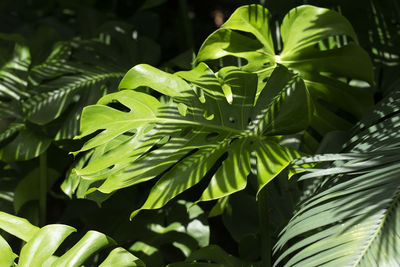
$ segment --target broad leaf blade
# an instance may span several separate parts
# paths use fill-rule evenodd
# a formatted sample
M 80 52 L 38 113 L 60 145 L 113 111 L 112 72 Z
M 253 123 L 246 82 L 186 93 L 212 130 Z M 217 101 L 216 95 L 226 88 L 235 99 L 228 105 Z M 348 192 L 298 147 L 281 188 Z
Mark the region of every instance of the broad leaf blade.
M 41 266 L 57 249 L 67 236 L 76 230 L 70 226 L 62 225 L 49 225 L 40 229 L 24 246 L 21 250 L 18 266 Z

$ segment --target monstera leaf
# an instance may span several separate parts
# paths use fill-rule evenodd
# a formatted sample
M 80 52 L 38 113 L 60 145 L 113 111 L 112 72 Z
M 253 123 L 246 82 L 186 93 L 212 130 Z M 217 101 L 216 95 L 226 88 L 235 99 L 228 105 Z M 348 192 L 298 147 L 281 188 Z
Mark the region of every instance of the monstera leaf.
M 284 18 L 277 35 L 278 43 L 282 40 L 283 47 L 278 55 L 274 46 L 269 10 L 257 5 L 239 7 L 222 27 L 208 37 L 201 47 L 197 57 L 197 62 L 210 61 L 231 56 L 247 62 L 240 68 L 259 75 L 258 88 L 258 94 L 262 91 L 266 84 L 269 76 L 276 67 L 283 65 L 297 73 L 303 80 L 315 104 L 315 111 L 311 126 L 314 139 L 330 131 L 339 129 L 344 130 L 349 129 L 352 125 L 354 118 L 359 119 L 373 104 L 371 95 L 360 88 L 350 85 L 350 81 L 354 80 L 368 82 L 371 86 L 373 82 L 372 65 L 367 53 L 355 43 L 356 37 L 354 30 L 348 21 L 335 11 L 306 5 L 294 8 Z M 309 148 L 313 147 L 310 137 Z M 222 63 L 218 60 L 217 67 Z
M 257 76 L 232 67 L 223 68 L 217 73 L 212 72 L 206 64 L 201 64 L 193 70 L 169 74 L 146 65 L 139 65 L 131 69 L 120 82 L 120 88 L 129 88 L 133 89 L 147 86 L 168 97 L 165 101 L 161 102 L 151 95 L 133 90 L 126 90 L 105 96 L 99 100 L 97 105 L 86 107 L 82 113 L 81 134 L 78 138 L 92 135 L 79 152 L 91 150 L 93 154 L 84 167 L 75 170 L 76 178 L 91 182 L 88 194 L 96 190 L 108 194 L 116 190 L 159 177 L 142 209 L 153 209 L 161 207 L 175 196 L 198 183 L 205 176 L 213 178 L 199 199 L 203 201 L 217 199 L 243 189 L 246 185 L 251 166 L 251 158 L 255 159 L 259 189 L 263 187 L 286 167 L 300 153 L 279 144 L 280 136 L 297 132 L 307 128 L 312 112 L 309 94 L 302 80 L 283 66 L 276 68 L 270 78 L 266 87 L 256 100 Z
M 330 166 L 311 169 L 301 179 L 320 179 L 319 186 L 316 191 L 300 204 L 300 208 L 285 228 L 275 248 L 275 252 L 280 254 L 274 266 L 398 266 L 400 262 L 397 249 L 400 245 L 399 231 L 400 207 L 399 203 L 400 195 L 399 191 L 400 183 L 400 163 L 399 150 L 400 146 L 399 119 L 400 90 L 395 90 L 377 105 L 373 111 L 358 124 L 351 139 L 345 146 L 342 154 L 335 154 L 319 155 L 298 160 L 297 164 L 308 162 L 334 162 Z
M 75 245 L 60 256 L 54 255 L 58 248 L 69 235 L 77 230 L 72 227 L 60 224 L 52 224 L 39 228 L 31 224 L 25 219 L 2 212 L 0 212 L 0 229 L 24 241 L 25 242 L 19 253 L 17 266 L 80 266 L 91 256 L 95 254 L 101 249 L 116 244 L 113 240 L 105 235 L 96 231 L 88 231 Z M 146 266 L 139 259 L 121 247 L 113 249 L 108 256 L 99 266 L 103 267 L 110 266 Z M 14 266 L 14 260 L 17 256 L 4 238 L 0 235 L 0 250 L 1 254 L 0 261 L 1 266 Z

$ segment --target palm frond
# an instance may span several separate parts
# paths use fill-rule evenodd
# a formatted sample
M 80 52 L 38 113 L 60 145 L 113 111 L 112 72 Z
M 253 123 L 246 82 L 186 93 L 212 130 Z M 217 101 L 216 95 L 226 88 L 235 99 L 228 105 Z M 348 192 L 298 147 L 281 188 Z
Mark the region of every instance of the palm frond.
M 365 117 L 356 127 L 353 136 L 345 146 L 342 154 L 317 156 L 298 160 L 297 164 L 308 162 L 334 161 L 330 167 L 313 170 L 309 173 L 304 175 L 301 179 L 308 179 L 318 177 L 324 181 L 318 190 L 302 203 L 299 210 L 293 217 L 282 233 L 280 239 L 275 248 L 275 253 L 279 252 L 279 257 L 274 265 L 297 266 L 394 266 L 400 265 L 397 248 L 400 244 L 399 231 L 400 207 L 399 203 L 400 195 L 400 163 L 399 150 L 400 146 L 399 123 L 399 90 L 393 92 L 378 104 L 372 113 Z
M 78 134 L 80 115 L 84 106 L 95 103 L 100 97 L 117 89 L 119 82 L 129 65 L 125 62 L 132 59 L 128 57 L 124 58 L 113 48 L 118 47 L 118 42 L 111 38 L 113 47 L 99 39 L 66 41 L 57 43 L 47 58 L 41 63 L 37 65 L 31 65 L 28 46 L 24 45 L 24 39 L 6 36 L 9 43 L 13 44 L 12 56 L 5 61 L 0 72 L 0 106 L 1 116 L 7 127 L 1 135 L 1 159 L 6 161 L 27 160 L 34 158 L 47 149 L 51 141 L 60 141 L 72 138 Z M 124 48 L 133 42 L 125 38 L 126 43 L 120 44 Z M 123 38 L 113 33 L 114 38 Z M 25 125 L 19 128 L 14 125 Z

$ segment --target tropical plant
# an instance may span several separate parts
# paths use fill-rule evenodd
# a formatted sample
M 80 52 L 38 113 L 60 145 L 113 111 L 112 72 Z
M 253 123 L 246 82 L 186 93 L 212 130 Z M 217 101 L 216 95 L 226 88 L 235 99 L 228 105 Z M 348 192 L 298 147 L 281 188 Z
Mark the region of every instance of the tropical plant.
M 222 60 L 223 64 L 230 64 L 229 60 L 223 61 L 224 58 L 235 57 L 241 69 L 258 74 L 258 93 L 262 91 L 267 83 L 272 71 L 281 64 L 299 75 L 310 93 L 315 108 L 309 131 L 305 133 L 305 141 L 303 147 L 307 152 L 314 152 L 318 144 L 320 137 L 333 130 L 345 130 L 350 128 L 355 119 L 359 119 L 372 105 L 372 99 L 363 89 L 352 85 L 351 80 L 360 80 L 373 85 L 372 65 L 367 53 L 356 43 L 357 37 L 350 23 L 338 13 L 332 10 L 305 5 L 297 7 L 288 12 L 283 20 L 281 26 L 276 28 L 278 35 L 272 35 L 273 29 L 270 24 L 270 15 L 268 10 L 259 5 L 242 6 L 236 10 L 225 24 L 207 38 L 200 49 L 197 58 L 197 62 L 214 60 L 216 68 Z
M 238 9 L 221 29 L 207 39 L 199 53 L 198 61 L 213 53 L 219 57 L 230 53 L 217 50 L 222 41 L 218 39 L 221 35 L 238 36 L 234 31 L 224 29 L 231 27 L 235 29 L 254 33 L 264 44 L 263 51 L 255 51 L 254 41 L 246 37 L 240 43 L 234 39 L 229 47 L 251 45 L 249 63 L 243 67 L 246 72 L 234 67 L 221 68 L 216 74 L 203 63 L 190 71 L 167 74 L 145 65 L 136 66 L 126 74 L 119 87 L 133 89 L 147 86 L 168 97 L 167 104 L 161 104 L 153 97 L 138 92 L 124 91 L 103 97 L 98 105 L 85 108 L 82 117 L 80 138 L 97 133 L 77 153 L 94 149 L 92 158 L 84 168 L 75 170 L 78 179 L 82 178 L 98 185 L 100 181 L 105 181 L 98 187 L 85 185 L 89 194 L 95 190 L 108 194 L 118 189 L 140 183 L 161 176 L 141 209 L 159 208 L 175 196 L 198 183 L 207 174 L 212 177 L 209 185 L 200 197 L 201 201 L 221 198 L 245 188 L 247 177 L 250 173 L 250 159 L 252 153 L 257 162 L 258 192 L 300 154 L 279 144 L 280 136 L 297 133 L 308 128 L 312 114 L 318 119 L 335 124 L 336 119 L 328 116 L 331 120 L 314 111 L 314 106 L 320 106 L 319 96 L 334 102 L 342 92 L 369 97 L 366 93 L 328 76 L 347 76 L 371 81 L 371 69 L 368 57 L 362 49 L 350 42 L 346 47 L 327 50 L 316 49 L 314 45 L 335 34 L 347 34 L 355 39 L 351 26 L 343 17 L 328 10 L 307 6 L 300 8 L 301 12 L 309 13 L 299 30 L 312 25 L 317 30 L 309 32 L 300 45 L 298 40 L 290 40 L 292 46 L 287 53 L 295 63 L 288 65 L 299 73 L 297 75 L 282 65 L 287 61 L 268 62 L 271 66 L 255 75 L 247 72 L 255 69 L 250 66 L 261 61 L 253 56 L 262 54 L 271 60 L 271 40 L 266 22 L 268 12 L 260 6 L 247 6 Z M 340 72 L 331 58 L 333 56 L 347 60 L 360 60 L 367 70 Z M 302 76 L 315 73 L 320 82 L 308 81 Z M 302 14 L 294 11 L 287 17 L 294 20 Z M 340 84 L 338 93 L 330 92 L 334 83 Z M 309 69 L 310 65 L 307 61 L 316 62 L 320 69 Z M 357 114 L 362 114 L 366 102 L 361 101 Z M 323 133 L 331 129 L 322 125 Z M 112 108 L 113 102 L 118 103 L 118 107 Z M 324 76 L 317 71 L 330 73 Z M 324 28 L 332 27 L 330 32 Z M 286 34 L 282 38 L 286 43 Z
M 52 141 L 54 142 L 71 139 L 79 133 L 79 118 L 83 107 L 96 102 L 102 95 L 115 91 L 119 81 L 132 62 L 142 62 L 141 58 L 136 55 L 138 47 L 135 40 L 127 38 L 123 33 L 132 31 L 132 27 L 119 23 L 114 23 L 103 27 L 103 33 L 100 38 L 92 40 L 80 40 L 56 43 L 51 53 L 42 63 L 31 66 L 30 49 L 23 37 L 18 37 L 21 40 L 14 41 L 17 37 L 6 36 L 15 47 L 10 56 L 8 62 L 3 64 L 2 74 L 3 86 L 0 105 L 3 112 L 2 117 L 9 121 L 9 125 L 1 135 L 2 147 L 0 151 L 1 159 L 7 161 L 28 160 L 38 156 L 46 150 Z M 150 40 L 139 41 L 148 46 L 155 46 Z M 16 108 L 10 111 L 10 105 Z M 119 49 L 124 51 L 123 57 Z M 149 56 L 150 62 L 155 63 Z M 40 130 L 38 126 L 42 126 Z
M 59 247 L 68 236 L 77 230 L 70 226 L 59 224 L 52 224 L 39 228 L 31 224 L 25 219 L 2 212 L 0 212 L 0 229 L 24 241 L 24 243 L 20 251 L 19 255 L 14 254 L 13 250 L 3 237 L 0 236 L 0 254 L 1 252 L 0 262 L 1 266 L 14 266 L 14 261 L 17 256 L 18 260 L 17 266 L 81 266 L 88 258 L 99 250 L 108 246 L 115 245 L 115 241 L 103 234 L 96 231 L 89 231 L 71 248 L 65 251 L 59 251 Z M 139 259 L 123 248 L 118 247 L 112 250 L 104 261 L 97 266 L 146 266 Z M 56 251 L 63 254 L 60 256 L 53 255 Z
M 200 1 L 127 0 L 53 1 L 40 0 L 18 1 L 5 0 L 0 3 L 0 175 L 0 262 L 5 266 L 165 266 L 396 266 L 398 186 L 397 126 L 399 71 L 399 6 L 394 0 L 348 1 L 312 0 L 304 1 L 260 1 L 261 5 L 238 6 L 251 1 L 217 0 L 206 6 Z M 369 115 L 363 117 L 373 107 L 372 88 L 376 90 L 374 100 L 387 96 Z M 303 172 L 300 180 L 287 178 Z M 69 235 L 77 228 L 82 234 Z M 355 128 L 347 131 L 362 118 Z
M 244 189 L 250 170 L 250 156 L 253 152 L 257 160 L 259 191 L 295 158 L 299 155 L 296 151 L 280 145 L 278 135 L 298 132 L 307 126 L 312 110 L 308 93 L 301 81 L 284 67 L 277 68 L 271 77 L 267 87 L 255 101 L 258 76 L 241 71 L 234 67 L 227 67 L 214 74 L 205 64 L 201 64 L 195 69 L 170 75 L 146 65 L 139 65 L 130 70 L 121 82 L 120 88 L 136 88 L 147 86 L 173 99 L 163 103 L 148 94 L 131 90 L 126 90 L 103 97 L 97 105 L 85 108 L 82 115 L 81 133 L 80 138 L 97 132 L 98 134 L 85 143 L 80 152 L 94 149 L 92 157 L 84 168 L 75 170 L 76 174 L 85 179 L 96 183 L 104 181 L 98 190 L 107 194 L 121 188 L 147 181 L 161 175 L 159 180 L 152 190 L 146 202 L 141 209 L 152 209 L 161 207 L 175 196 L 198 183 L 207 174 L 213 177 L 200 198 L 201 201 L 216 199 Z M 98 188 L 92 187 L 91 192 Z
M 283 232 L 275 248 L 276 252 L 280 251 L 280 255 L 274 265 L 281 266 L 283 262 L 288 266 L 395 266 L 400 265 L 397 248 L 400 241 L 398 234 L 400 173 L 399 169 L 399 113 L 399 102 L 400 90 L 394 90 L 373 109 L 355 128 L 352 136 L 344 146 L 341 154 L 316 155 L 311 157 L 297 160 L 297 164 L 313 162 L 332 162 L 331 166 L 311 169 L 301 179 L 318 179 L 314 193 L 301 203 L 299 211 L 295 214 Z

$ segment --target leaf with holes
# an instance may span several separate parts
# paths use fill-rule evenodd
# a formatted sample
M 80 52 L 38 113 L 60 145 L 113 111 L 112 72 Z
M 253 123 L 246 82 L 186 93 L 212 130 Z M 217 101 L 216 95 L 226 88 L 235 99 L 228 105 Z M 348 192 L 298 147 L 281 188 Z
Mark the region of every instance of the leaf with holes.
M 2 212 L 0 212 L 0 229 L 24 241 L 24 244 L 19 253 L 18 266 L 80 266 L 90 257 L 97 254 L 99 250 L 116 244 L 114 240 L 99 232 L 95 231 L 89 231 L 71 248 L 67 249 L 63 248 L 61 257 L 54 254 L 67 237 L 77 230 L 72 227 L 60 224 L 51 224 L 40 228 L 31 224 L 25 219 Z M 114 266 L 111 264 L 118 264 L 118 266 L 146 266 L 140 260 L 129 252 L 122 248 L 115 248 L 99 266 Z M 5 263 L 1 266 L 9 266 L 14 265 L 14 260 L 16 256 L 4 238 L 0 235 L 0 246 L 1 256 L 0 263 Z
M 300 78 L 282 66 L 275 69 L 267 85 L 256 101 L 257 76 L 240 70 L 235 67 L 227 67 L 214 74 L 206 64 L 200 64 L 194 70 L 169 74 L 147 65 L 139 65 L 131 69 L 120 82 L 120 88 L 134 89 L 147 86 L 172 99 L 162 104 L 151 95 L 132 90 L 126 90 L 103 97 L 97 105 L 86 107 L 82 113 L 81 134 L 78 138 L 94 134 L 91 139 L 84 144 L 80 152 L 91 150 L 94 154 L 88 161 L 86 166 L 75 171 L 78 176 L 93 184 L 88 192 L 98 191 L 108 194 L 116 190 L 159 177 L 141 209 L 153 209 L 160 208 L 177 195 L 195 185 L 206 176 L 212 178 L 199 200 L 203 201 L 221 198 L 245 188 L 250 170 L 252 157 L 258 161 L 259 190 L 284 169 L 299 153 L 279 144 L 280 135 L 293 133 L 306 129 L 313 111 L 307 89 Z
M 283 48 L 273 46 L 272 30 L 269 11 L 261 6 L 257 5 L 239 7 L 222 27 L 210 35 L 203 44 L 197 56 L 197 62 L 208 62 L 213 63 L 217 58 L 216 69 L 220 66 L 225 57 L 232 56 L 248 62 L 242 66 L 242 69 L 259 75 L 258 94 L 262 91 L 274 69 L 280 65 L 285 66 L 299 75 L 304 82 L 315 104 L 315 111 L 311 126 L 318 135 L 322 136 L 330 131 L 339 129 L 346 130 L 350 128 L 354 119 L 360 119 L 364 113 L 372 107 L 373 103 L 371 95 L 365 88 L 360 88 L 350 85 L 351 80 L 360 80 L 373 85 L 373 75 L 372 64 L 366 52 L 356 44 L 356 34 L 348 21 L 338 13 L 328 9 L 305 5 L 294 8 L 286 15 L 280 27 L 280 35 L 277 34 L 278 44 L 282 40 Z M 309 142 L 305 145 L 312 151 L 315 143 L 314 138 L 308 138 Z M 279 54 L 275 52 L 281 50 Z

